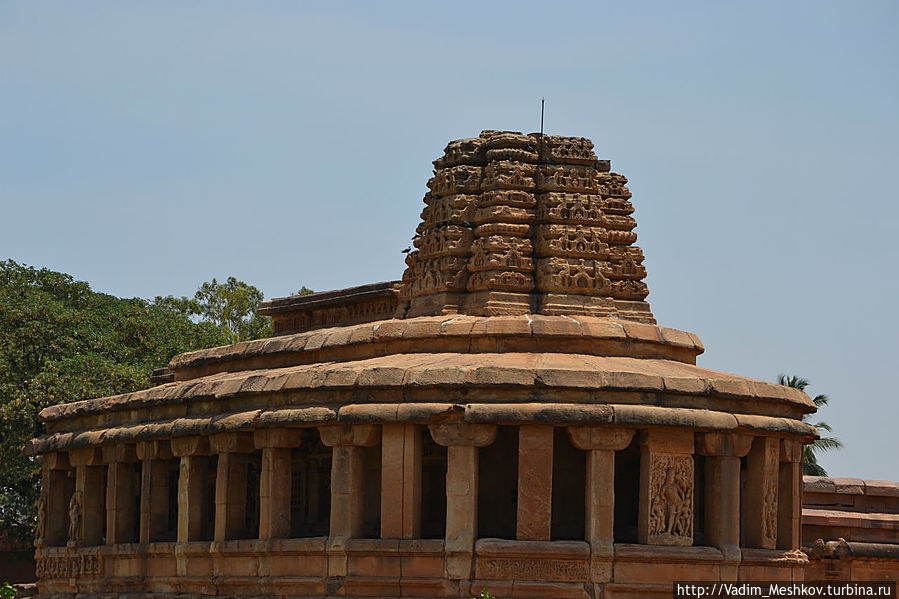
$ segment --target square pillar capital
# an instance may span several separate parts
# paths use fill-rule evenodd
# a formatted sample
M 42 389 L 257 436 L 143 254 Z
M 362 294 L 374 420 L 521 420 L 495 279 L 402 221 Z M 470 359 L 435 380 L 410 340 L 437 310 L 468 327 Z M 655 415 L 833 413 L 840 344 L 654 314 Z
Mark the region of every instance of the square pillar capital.
M 270 429 L 262 429 L 254 431 L 253 436 L 254 444 L 256 449 L 275 448 L 296 448 L 300 446 L 301 442 L 303 429 L 299 428 L 274 428 Z
M 434 441 L 441 446 L 464 446 L 483 447 L 493 443 L 497 433 L 497 426 L 489 424 L 478 424 L 449 422 L 427 425 Z
M 650 429 L 642 432 L 640 436 L 640 444 L 642 449 L 655 453 L 661 453 L 691 455 L 694 451 L 694 434 L 692 430 L 686 429 Z
M 72 468 L 70 462 L 68 453 L 64 452 L 53 452 L 51 453 L 43 454 L 43 466 L 48 470 L 68 470 Z
M 723 457 L 727 456 L 740 458 L 746 456 L 749 452 L 751 448 L 753 439 L 751 435 L 727 433 L 698 433 L 696 436 L 696 452 L 701 455 L 706 456 L 710 456 Z
M 134 463 L 139 461 L 136 449 L 136 445 L 131 443 L 122 443 L 114 445 L 107 445 L 102 447 L 102 451 L 103 461 L 108 464 L 121 463 Z
M 632 440 L 635 433 L 633 429 L 604 425 L 592 425 L 590 426 L 568 426 L 568 432 L 574 446 L 582 450 L 620 451 L 628 447 Z
M 201 436 L 195 437 L 179 437 L 171 440 L 171 450 L 174 456 L 178 457 L 201 456 L 210 455 L 209 438 Z
M 214 434 L 209 437 L 209 444 L 210 450 L 214 453 L 251 453 L 255 451 L 254 438 L 253 433 L 247 432 L 228 432 Z
M 170 440 L 152 440 L 150 441 L 141 441 L 136 444 L 136 451 L 138 459 L 143 460 L 168 460 L 174 457 L 172 450 Z
M 100 447 L 83 447 L 74 449 L 69 452 L 69 460 L 71 464 L 76 467 L 101 466 L 105 464 Z
M 375 446 L 378 442 L 380 438 L 380 426 L 372 424 L 338 424 L 334 425 L 324 425 L 318 427 L 323 444 L 330 447 L 343 446 L 368 447 Z
M 801 462 L 803 455 L 803 443 L 797 439 L 781 439 L 780 446 L 780 462 L 792 463 Z

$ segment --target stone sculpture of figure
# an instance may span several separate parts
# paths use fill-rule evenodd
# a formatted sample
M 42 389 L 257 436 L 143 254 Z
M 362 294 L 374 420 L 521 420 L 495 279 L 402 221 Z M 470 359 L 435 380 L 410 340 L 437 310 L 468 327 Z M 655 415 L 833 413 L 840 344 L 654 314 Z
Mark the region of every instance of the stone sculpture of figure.
M 46 505 L 47 501 L 47 493 L 46 488 L 42 488 L 37 504 L 37 521 L 35 535 L 34 546 L 39 549 L 45 545 L 47 511 Z
M 664 500 L 666 512 L 665 531 L 669 534 L 678 534 L 676 525 L 684 502 L 684 498 L 681 490 L 675 479 L 675 472 L 673 468 L 669 468 L 666 473 L 665 482 L 661 490 L 661 496 Z
M 75 545 L 80 544 L 82 532 L 82 495 L 81 491 L 75 491 L 72 496 L 69 506 L 69 543 Z
M 777 521 L 777 509 L 776 496 L 773 488 L 770 485 L 765 497 L 765 526 L 764 533 L 767 538 L 772 539 L 776 539 Z

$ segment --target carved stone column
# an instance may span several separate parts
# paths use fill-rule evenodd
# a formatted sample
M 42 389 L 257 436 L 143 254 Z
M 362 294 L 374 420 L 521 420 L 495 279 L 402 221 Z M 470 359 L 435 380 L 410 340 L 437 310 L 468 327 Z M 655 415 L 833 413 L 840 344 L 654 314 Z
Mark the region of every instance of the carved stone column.
M 496 439 L 497 426 L 482 424 L 445 423 L 429 425 L 431 436 L 437 444 L 447 447 L 447 467 L 446 486 L 447 506 L 445 540 L 445 567 L 447 577 L 453 579 L 466 579 L 471 577 L 475 539 L 477 527 L 478 483 L 478 448 L 489 445 Z
M 740 458 L 748 453 L 752 444 L 752 436 L 721 433 L 703 433 L 696 436 L 698 454 L 705 456 L 705 512 L 704 529 L 707 543 L 720 549 L 726 561 L 738 563 L 741 558 L 740 545 L 740 519 L 741 467 Z M 736 580 L 737 571 L 735 565 L 728 574 L 728 579 Z
M 140 518 L 139 541 L 145 543 L 161 540 L 168 528 L 169 514 L 169 487 L 168 462 L 173 456 L 169 442 L 164 440 L 138 442 L 136 449 L 137 457 L 142 461 L 141 480 Z
M 338 425 L 319 426 L 323 444 L 333 448 L 331 484 L 331 503 L 330 532 L 327 544 L 327 551 L 329 555 L 329 576 L 346 576 L 346 541 L 350 538 L 362 536 L 364 505 L 364 468 L 362 448 L 376 445 L 380 437 L 380 427 L 371 424 L 361 425 Z
M 409 423 L 392 423 L 382 425 L 381 510 L 381 538 L 419 538 L 421 529 L 421 478 L 422 474 L 421 426 Z
M 262 465 L 260 483 L 260 510 L 259 539 L 286 538 L 290 537 L 291 527 L 291 450 L 301 445 L 302 429 L 266 429 L 254 431 L 254 444 L 257 449 L 262 449 Z M 309 491 L 303 489 L 304 494 Z
M 209 443 L 207 437 L 188 437 L 171 440 L 171 447 L 173 454 L 181 459 L 178 486 L 178 512 L 177 541 L 180 543 L 203 540 L 205 523 L 204 514 L 205 496 L 208 472 Z
M 248 433 L 220 433 L 210 437 L 210 451 L 218 455 L 215 494 L 215 512 L 214 541 L 240 538 L 246 526 L 247 488 L 247 470 L 248 462 L 247 455 L 255 451 L 253 434 Z
M 524 424 L 519 427 L 519 440 L 517 526 L 516 539 L 523 540 L 549 541 L 551 537 L 553 442 L 553 426 L 547 425 Z
M 578 426 L 567 428 L 574 447 L 587 451 L 586 473 L 585 522 L 586 539 L 591 546 L 591 579 L 595 582 L 607 582 L 611 580 L 611 561 L 614 551 L 614 506 L 615 452 L 627 448 L 633 437 L 635 431 L 611 426 Z
M 76 468 L 75 490 L 69 505 L 69 546 L 94 546 L 102 544 L 105 519 L 105 497 L 106 493 L 105 478 L 106 470 L 99 447 L 86 447 L 70 451 L 70 461 Z
M 694 493 L 693 432 L 688 430 L 645 430 L 640 439 L 641 452 L 638 539 L 641 544 L 689 546 L 693 543 Z
M 777 519 L 779 460 L 779 450 L 780 440 L 772 437 L 757 437 L 754 441 L 747 459 L 747 478 L 745 490 L 743 533 L 744 543 L 746 547 L 773 549 L 777 547 Z
M 136 542 L 136 523 L 139 515 L 135 501 L 140 492 L 140 483 L 135 468 L 138 458 L 135 444 L 119 444 L 103 447 L 102 451 L 104 460 L 108 465 L 106 493 L 106 544 L 112 544 Z
M 801 534 L 800 523 L 802 504 L 802 462 L 803 446 L 800 441 L 793 439 L 781 439 L 778 488 L 777 537 L 777 548 L 788 550 L 801 548 Z
M 69 498 L 67 497 L 66 488 L 69 483 L 68 475 L 71 469 L 68 456 L 65 452 L 56 452 L 43 455 L 42 474 L 42 487 L 40 500 L 43 504 L 42 509 L 39 504 L 39 519 L 35 542 L 36 547 L 51 546 L 65 546 L 68 537 L 67 520 Z

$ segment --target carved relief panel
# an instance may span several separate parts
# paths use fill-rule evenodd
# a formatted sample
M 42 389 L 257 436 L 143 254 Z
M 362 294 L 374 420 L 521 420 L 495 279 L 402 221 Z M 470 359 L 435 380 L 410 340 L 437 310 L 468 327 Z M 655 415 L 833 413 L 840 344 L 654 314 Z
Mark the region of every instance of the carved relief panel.
M 542 155 L 545 161 L 568 164 L 593 165 L 597 162 L 597 158 L 593 150 L 594 145 L 591 139 L 580 137 L 554 136 L 547 135 L 543 137 Z
M 694 465 L 692 457 L 688 455 L 654 453 L 650 454 L 649 494 L 650 504 L 647 544 L 668 545 L 691 545 L 693 541 L 694 477 Z
M 588 260 L 583 258 L 573 259 L 557 257 L 538 259 L 537 282 L 538 290 L 551 293 L 573 293 L 591 295 L 608 295 L 611 290 L 608 278 L 608 264 L 598 260 Z
M 599 192 L 599 174 L 593 166 L 568 165 L 541 165 L 537 174 L 537 191 L 542 192 L 562 191 L 567 192 L 595 194 Z
M 539 227 L 536 243 L 538 256 L 559 256 L 577 258 L 604 259 L 609 256 L 609 246 L 604 240 L 607 236 L 604 228 L 580 225 L 570 226 L 554 224 L 550 224 Z
M 484 164 L 485 156 L 485 148 L 483 139 L 477 138 L 467 138 L 452 141 L 447 145 L 444 151 L 444 156 L 433 161 L 435 168 L 442 169 L 462 164 L 469 165 L 480 166 Z
M 437 171 L 433 178 L 428 182 L 428 186 L 434 195 L 441 196 L 470 193 L 478 193 L 480 186 L 482 174 L 482 167 L 465 165 L 460 165 Z
M 103 559 L 98 555 L 94 554 L 80 555 L 36 556 L 36 577 L 43 580 L 50 579 L 85 577 L 97 578 L 103 576 Z

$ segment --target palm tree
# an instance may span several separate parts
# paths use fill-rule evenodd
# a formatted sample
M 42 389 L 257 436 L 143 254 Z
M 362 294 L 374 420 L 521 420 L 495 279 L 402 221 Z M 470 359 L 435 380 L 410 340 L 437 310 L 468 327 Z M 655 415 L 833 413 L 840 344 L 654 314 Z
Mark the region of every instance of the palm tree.
M 827 476 L 826 470 L 818 463 L 817 454 L 824 451 L 843 448 L 843 444 L 836 438 L 823 436 L 803 448 L 803 474 L 817 476 Z M 809 380 L 795 376 L 787 376 L 782 374 L 777 378 L 779 384 L 804 391 L 809 384 Z M 829 399 L 825 394 L 819 394 L 812 399 L 817 408 L 828 404 Z M 812 424 L 818 431 L 832 432 L 831 428 L 825 421 Z M 806 422 L 807 413 L 802 419 Z

